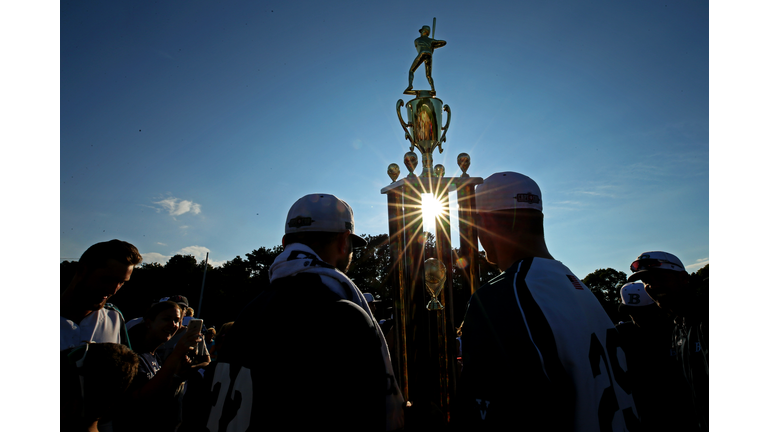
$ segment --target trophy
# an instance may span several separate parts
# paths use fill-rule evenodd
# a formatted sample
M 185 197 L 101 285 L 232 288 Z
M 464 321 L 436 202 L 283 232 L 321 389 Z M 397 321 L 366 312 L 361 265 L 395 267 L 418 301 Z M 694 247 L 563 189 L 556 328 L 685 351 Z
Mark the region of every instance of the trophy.
M 440 261 L 434 258 L 429 258 L 424 262 L 425 280 L 425 284 L 432 297 L 426 307 L 429 310 L 443 310 L 444 307 L 437 298 L 442 290 L 446 279 L 446 268 L 442 261 Z

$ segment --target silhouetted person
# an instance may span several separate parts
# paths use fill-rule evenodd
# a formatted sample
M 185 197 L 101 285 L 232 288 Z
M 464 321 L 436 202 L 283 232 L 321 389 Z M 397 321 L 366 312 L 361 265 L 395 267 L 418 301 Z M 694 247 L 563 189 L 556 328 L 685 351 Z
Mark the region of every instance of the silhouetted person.
M 110 342 L 127 344 L 125 322 L 119 310 L 107 302 L 130 278 L 134 267 L 142 262 L 142 258 L 137 248 L 128 242 L 116 240 L 94 244 L 84 252 L 77 264 L 77 272 L 68 286 L 60 296 L 60 350 L 81 345 L 89 341 L 98 342 Z
M 113 343 L 89 343 L 60 351 L 60 427 L 62 431 L 98 431 L 97 422 L 101 419 L 107 419 L 114 413 L 137 373 L 139 360 L 136 354 L 124 345 Z
M 651 432 L 682 432 L 698 430 L 698 424 L 694 416 L 690 392 L 675 360 L 674 350 L 669 349 L 674 322 L 646 293 L 642 283 L 627 283 L 620 290 L 622 304 L 618 307 L 621 314 L 629 314 L 631 321 L 616 325 L 621 337 L 622 347 L 626 356 L 633 397 L 641 420 L 641 430 Z
M 506 270 L 472 294 L 462 325 L 463 368 L 458 393 L 459 428 L 464 430 L 623 431 L 634 427 L 638 421 L 624 365 L 624 352 L 620 349 L 618 332 L 594 295 L 567 267 L 550 255 L 544 238 L 541 190 L 531 178 L 515 172 L 503 172 L 492 175 L 476 188 L 478 236 L 489 261 Z
M 226 345 L 219 354 L 218 359 L 205 373 L 208 392 L 208 406 L 193 410 L 201 415 L 196 418 L 185 417 L 183 429 L 216 431 L 256 429 L 358 431 L 395 430 L 403 426 L 403 399 L 395 380 L 385 339 L 362 293 L 345 274 L 353 255 L 353 248 L 364 246 L 367 241 L 356 235 L 352 210 L 346 202 L 330 194 L 311 194 L 299 199 L 288 212 L 283 240 L 284 250 L 269 268 L 270 286 L 243 310 L 226 336 Z
M 180 421 L 180 408 L 175 398 L 182 380 L 179 376 L 189 369 L 189 360 L 186 355 L 202 340 L 199 334 L 187 333 L 179 340 L 171 354 L 165 360 L 158 358 L 157 354 L 159 347 L 171 339 L 180 328 L 182 318 L 180 306 L 171 301 L 162 301 L 151 306 L 144 315 L 144 321 L 131 329 L 130 335 L 139 358 L 138 372 L 129 390 L 128 400 L 112 424 L 115 432 L 149 431 L 166 432 L 174 432 Z
M 675 319 L 675 325 L 672 337 L 672 348 L 690 388 L 700 428 L 705 431 L 709 429 L 708 417 L 709 409 L 708 332 L 709 328 L 708 313 L 708 286 L 704 286 L 704 293 L 700 294 L 696 292 L 697 287 L 691 286 L 689 274 L 685 270 L 682 262 L 673 254 L 660 251 L 643 252 L 629 267 L 633 274 L 627 280 L 632 281 L 642 280 L 646 292 L 657 305 Z

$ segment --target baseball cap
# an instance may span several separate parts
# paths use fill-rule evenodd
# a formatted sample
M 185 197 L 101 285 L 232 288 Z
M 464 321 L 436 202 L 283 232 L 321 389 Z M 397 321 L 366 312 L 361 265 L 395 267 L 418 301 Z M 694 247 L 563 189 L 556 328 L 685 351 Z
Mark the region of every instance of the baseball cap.
M 175 295 L 173 296 L 161 298 L 158 302 L 167 301 L 172 301 L 185 308 L 189 307 L 189 303 L 186 297 L 181 295 Z
M 620 291 L 622 306 L 636 307 L 652 305 L 655 303 L 645 291 L 643 283 L 634 282 L 636 283 L 628 283 L 622 286 Z
M 652 270 L 667 270 L 671 271 L 686 272 L 682 263 L 674 254 L 660 251 L 650 251 L 642 253 L 630 266 L 630 270 L 634 273 L 627 279 L 630 282 L 642 279 L 643 274 Z
M 351 207 L 344 201 L 331 194 L 310 194 L 301 198 L 293 204 L 289 211 L 286 219 L 285 234 L 303 232 L 325 232 L 338 233 L 349 231 L 353 247 L 362 247 L 366 245 L 367 241 L 355 234 L 353 213 Z
M 541 191 L 535 181 L 525 175 L 514 172 L 500 172 L 490 176 L 476 187 L 476 201 L 478 211 L 491 211 L 513 209 L 531 209 L 542 211 Z
M 363 293 L 363 295 L 367 303 L 378 302 L 379 302 L 379 300 L 375 300 L 374 296 L 372 294 L 365 292 L 367 293 Z

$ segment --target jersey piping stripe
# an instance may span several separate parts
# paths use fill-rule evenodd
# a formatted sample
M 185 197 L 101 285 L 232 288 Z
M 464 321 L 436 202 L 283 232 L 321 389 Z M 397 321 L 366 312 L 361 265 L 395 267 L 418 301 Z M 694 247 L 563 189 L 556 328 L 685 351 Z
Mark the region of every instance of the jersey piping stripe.
M 541 308 L 534 298 L 525 281 L 535 259 L 525 259 L 519 265 L 519 273 L 515 275 L 514 282 L 516 299 L 528 331 L 529 336 L 539 355 L 545 375 L 553 382 L 559 381 L 565 374 L 563 367 L 560 362 L 555 338 L 550 324 Z
M 515 272 L 513 283 L 513 289 L 515 294 L 515 298 L 529 337 L 535 348 L 539 357 L 542 367 L 544 373 L 550 381 L 551 381 L 544 363 L 544 359 L 538 346 L 534 341 L 525 311 L 520 303 L 518 284 L 525 285 L 524 282 L 525 275 L 521 273 L 521 267 L 525 261 L 520 261 Z M 525 274 L 530 267 L 530 263 L 528 263 Z

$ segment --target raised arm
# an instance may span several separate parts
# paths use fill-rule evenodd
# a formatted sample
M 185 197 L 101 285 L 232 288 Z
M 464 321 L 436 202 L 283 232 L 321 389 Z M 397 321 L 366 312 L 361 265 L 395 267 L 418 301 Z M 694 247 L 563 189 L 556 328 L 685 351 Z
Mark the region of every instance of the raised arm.
M 442 47 L 446 45 L 446 41 L 442 40 L 437 40 L 433 39 L 431 43 L 433 45 L 431 45 L 433 49 Z

